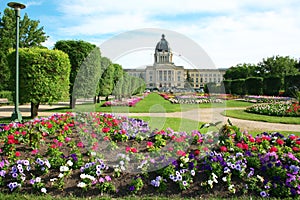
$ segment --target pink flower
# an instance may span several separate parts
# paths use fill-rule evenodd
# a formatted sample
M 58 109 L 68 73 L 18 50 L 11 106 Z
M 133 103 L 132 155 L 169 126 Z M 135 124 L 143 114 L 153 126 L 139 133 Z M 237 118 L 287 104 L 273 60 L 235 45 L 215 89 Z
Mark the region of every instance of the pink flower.
M 71 138 L 70 137 L 66 137 L 65 140 L 65 142 L 70 142 L 71 140 Z
M 107 175 L 106 177 L 105 175 L 105 180 L 107 181 L 111 181 L 111 177 Z
M 147 143 L 147 147 L 153 147 L 153 142 L 149 141 Z
M 18 151 L 16 151 L 15 154 L 16 157 L 20 157 L 21 155 L 22 154 Z
M 77 147 L 82 148 L 84 147 L 84 144 L 81 142 L 80 141 L 77 145 Z
M 102 178 L 99 178 L 99 183 L 104 183 L 105 182 L 104 178 L 100 177 Z
M 36 155 L 38 153 L 38 149 L 33 149 L 31 152 L 31 154 Z

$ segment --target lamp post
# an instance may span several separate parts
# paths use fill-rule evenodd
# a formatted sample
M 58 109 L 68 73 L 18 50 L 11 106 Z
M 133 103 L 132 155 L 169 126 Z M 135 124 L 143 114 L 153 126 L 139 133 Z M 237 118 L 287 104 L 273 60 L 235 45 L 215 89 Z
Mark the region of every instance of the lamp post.
M 15 101 L 15 106 L 13 114 L 12 112 L 12 117 L 11 117 L 13 121 L 17 120 L 20 122 L 22 121 L 22 117 L 20 112 L 19 109 L 19 26 L 20 10 L 25 8 L 27 7 L 23 4 L 15 2 L 9 2 L 7 5 L 15 10 L 16 22 L 16 79 L 15 84 L 16 82 Z

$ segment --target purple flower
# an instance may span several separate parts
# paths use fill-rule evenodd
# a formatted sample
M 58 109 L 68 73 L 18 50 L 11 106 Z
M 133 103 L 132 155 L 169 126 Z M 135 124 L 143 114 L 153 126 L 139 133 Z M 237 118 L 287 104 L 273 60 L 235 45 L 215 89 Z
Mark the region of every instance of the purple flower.
M 267 197 L 267 193 L 265 191 L 261 191 L 260 193 L 261 197 Z
M 5 170 L 1 170 L 0 172 L 0 176 L 5 177 L 6 171 Z
M 129 189 L 130 191 L 134 191 L 135 189 L 135 187 L 134 186 L 130 186 Z

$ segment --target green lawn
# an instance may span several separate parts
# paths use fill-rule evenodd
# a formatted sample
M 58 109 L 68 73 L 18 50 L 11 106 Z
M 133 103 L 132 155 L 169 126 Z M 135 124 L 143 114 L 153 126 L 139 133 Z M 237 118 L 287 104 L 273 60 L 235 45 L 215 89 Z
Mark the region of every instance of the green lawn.
M 185 111 L 193 109 L 201 108 L 222 107 L 245 107 L 253 105 L 253 103 L 231 100 L 224 101 L 224 103 L 218 103 L 196 104 L 173 104 L 168 101 L 163 99 L 159 94 L 155 93 L 151 93 L 133 107 L 116 106 L 114 107 L 100 107 L 104 102 L 98 104 L 94 104 L 76 105 L 76 108 L 74 110 L 67 108 L 61 108 L 50 110 L 48 111 L 55 112 L 68 112 L 73 111 L 90 112 L 97 111 L 95 112 L 118 113 L 155 113 L 174 112 L 178 112 Z
M 262 115 L 251 113 L 246 112 L 243 110 L 227 110 L 222 113 L 223 114 L 226 116 L 241 119 L 256 121 L 260 121 L 274 123 L 295 124 L 300 124 L 300 117 L 282 117 L 272 116 Z

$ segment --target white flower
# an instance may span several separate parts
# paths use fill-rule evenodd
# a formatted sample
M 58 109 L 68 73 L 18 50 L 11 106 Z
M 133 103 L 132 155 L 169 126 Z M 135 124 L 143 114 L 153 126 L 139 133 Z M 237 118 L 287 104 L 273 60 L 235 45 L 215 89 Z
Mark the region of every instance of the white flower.
M 73 166 L 73 162 L 70 160 L 68 160 L 67 163 L 67 165 L 71 166 L 69 167 Z
M 38 183 L 41 182 L 41 178 L 40 177 L 36 177 L 35 181 Z
M 227 181 L 227 177 L 223 177 L 222 179 L 225 183 Z
M 92 150 L 91 155 L 92 156 L 96 156 L 96 152 L 93 152 Z
M 62 173 L 61 173 L 57 176 L 60 178 L 61 178 L 65 175 Z
M 47 192 L 46 188 L 41 188 L 41 192 L 46 194 Z
M 83 188 L 86 187 L 86 183 L 82 182 L 81 182 L 77 184 L 77 187 Z
M 191 175 L 194 176 L 195 176 L 195 171 L 193 170 L 191 170 Z
M 54 179 L 50 179 L 50 182 L 53 182 L 57 180 L 57 178 L 52 178 Z
M 65 172 L 69 171 L 69 167 L 65 166 L 60 166 L 60 172 Z
M 85 179 L 87 175 L 85 174 L 81 174 L 80 177 L 81 179 Z
M 264 178 L 258 175 L 257 174 L 257 178 L 260 179 L 261 182 L 265 181 L 264 180 Z
M 213 187 L 213 181 L 212 180 L 208 180 L 208 184 L 209 184 L 212 189 Z

